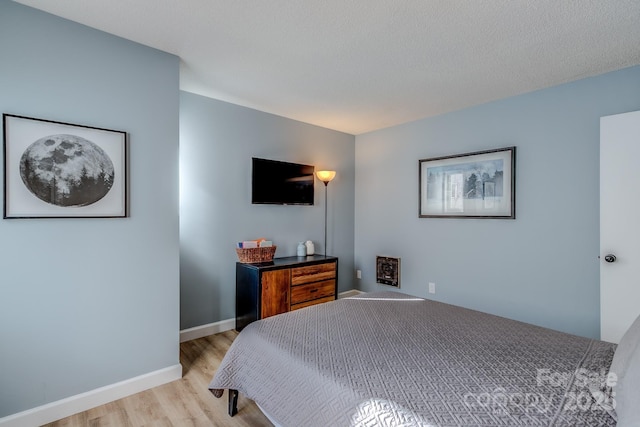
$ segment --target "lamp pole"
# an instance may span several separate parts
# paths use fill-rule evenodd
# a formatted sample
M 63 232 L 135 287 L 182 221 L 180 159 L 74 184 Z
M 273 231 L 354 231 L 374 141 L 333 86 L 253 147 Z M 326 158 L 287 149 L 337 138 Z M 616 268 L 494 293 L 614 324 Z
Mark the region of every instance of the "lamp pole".
M 324 248 L 325 256 L 329 255 L 328 254 L 327 245 L 327 207 L 328 207 L 327 203 L 327 199 L 328 185 L 329 181 L 323 181 L 325 186 L 325 210 L 324 221 Z
M 316 174 L 319 179 L 324 183 L 325 187 L 325 210 L 324 245 L 324 251 L 326 257 L 327 255 L 327 220 L 328 212 L 327 214 L 328 200 L 327 196 L 328 188 L 328 183 L 335 178 L 336 171 L 317 171 Z

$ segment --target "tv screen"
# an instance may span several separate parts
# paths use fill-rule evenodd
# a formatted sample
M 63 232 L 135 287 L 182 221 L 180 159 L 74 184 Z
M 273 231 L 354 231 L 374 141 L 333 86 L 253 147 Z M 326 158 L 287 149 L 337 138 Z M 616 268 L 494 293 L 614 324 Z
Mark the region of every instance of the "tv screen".
M 314 166 L 279 161 L 256 158 L 252 158 L 252 204 L 308 205 L 314 205 Z

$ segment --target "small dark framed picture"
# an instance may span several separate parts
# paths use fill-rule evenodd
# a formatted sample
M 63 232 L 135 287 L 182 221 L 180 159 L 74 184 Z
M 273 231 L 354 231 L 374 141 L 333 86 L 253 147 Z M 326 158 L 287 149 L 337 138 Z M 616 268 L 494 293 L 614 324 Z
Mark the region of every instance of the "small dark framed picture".
M 127 133 L 120 131 L 13 115 L 3 113 L 4 145 L 4 218 L 114 218 L 127 216 Z
M 379 283 L 400 288 L 400 258 L 381 256 L 376 256 L 376 282 Z
M 419 218 L 490 218 L 515 219 L 515 158 L 516 146 L 419 160 Z

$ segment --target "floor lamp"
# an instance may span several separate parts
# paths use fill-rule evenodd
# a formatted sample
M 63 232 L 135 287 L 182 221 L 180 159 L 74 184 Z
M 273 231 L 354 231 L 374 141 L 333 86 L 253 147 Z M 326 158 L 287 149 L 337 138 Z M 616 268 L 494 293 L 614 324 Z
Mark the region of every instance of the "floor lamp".
M 336 171 L 328 171 L 325 170 L 321 171 L 317 171 L 316 174 L 318 178 L 324 183 L 325 187 L 325 215 L 324 220 L 325 218 L 324 227 L 324 253 L 326 257 L 327 255 L 327 201 L 328 183 L 335 178 Z

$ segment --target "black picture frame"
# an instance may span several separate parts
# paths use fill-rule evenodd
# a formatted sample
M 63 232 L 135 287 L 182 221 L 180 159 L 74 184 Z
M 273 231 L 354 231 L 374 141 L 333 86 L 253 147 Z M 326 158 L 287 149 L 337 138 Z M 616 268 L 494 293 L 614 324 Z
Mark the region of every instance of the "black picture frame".
M 420 218 L 476 218 L 515 219 L 516 183 L 515 176 L 516 146 L 447 156 L 423 159 L 419 160 L 419 210 L 418 214 Z
M 123 218 L 128 216 L 127 132 L 10 114 L 4 113 L 3 119 L 4 189 L 3 219 L 54 218 Z

